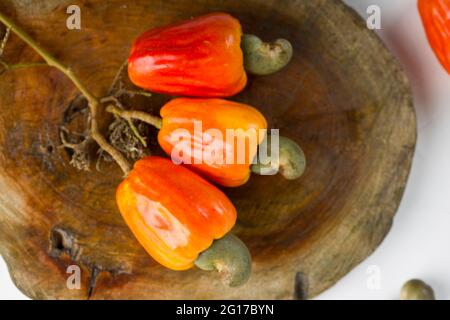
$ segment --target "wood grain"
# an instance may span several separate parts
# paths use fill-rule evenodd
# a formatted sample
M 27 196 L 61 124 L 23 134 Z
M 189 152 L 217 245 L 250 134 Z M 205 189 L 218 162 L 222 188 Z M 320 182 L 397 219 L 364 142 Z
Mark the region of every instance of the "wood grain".
M 45 67 L 7 72 L 0 77 L 0 252 L 6 261 L 15 284 L 29 297 L 40 299 L 115 299 L 218 298 L 287 299 L 314 296 L 331 286 L 371 253 L 387 234 L 402 196 L 411 164 L 416 138 L 415 116 L 408 82 L 398 64 L 376 36 L 354 12 L 337 0 L 300 1 L 252 0 L 241 1 L 195 0 L 184 1 L 142 0 L 131 1 L 1 0 L 0 9 L 11 17 L 51 52 L 72 68 L 97 95 L 105 94 L 118 68 L 127 56 L 132 39 L 144 30 L 213 11 L 226 11 L 239 18 L 245 31 L 263 36 L 267 41 L 282 36 L 292 41 L 295 51 L 293 61 L 285 70 L 272 76 L 251 78 L 247 89 L 234 99 L 254 105 L 265 114 L 272 128 L 280 128 L 282 134 L 295 140 L 304 148 L 309 165 L 303 178 L 293 182 L 274 176 L 269 177 L 253 176 L 248 184 L 240 188 L 226 190 L 239 211 L 239 221 L 236 231 L 248 245 L 254 259 L 254 272 L 248 284 L 238 289 L 224 288 L 214 274 L 198 271 L 174 272 L 157 265 L 139 245 L 125 225 L 115 205 L 114 192 L 121 178 L 120 169 L 113 165 L 103 165 L 101 171 L 79 172 L 70 166 L 68 152 L 60 147 L 59 128 L 63 123 L 65 110 L 78 93 L 71 83 L 58 71 Z M 39 57 L 13 35 L 3 58 L 9 62 L 38 61 Z M 66 28 L 66 7 L 71 4 L 81 5 L 82 30 L 72 32 Z M 71 263 L 82 267 L 82 289 L 68 290 L 66 269 Z M 133 101 L 134 107 L 156 113 L 167 97 L 155 97 Z M 82 121 L 72 125 L 82 130 Z M 104 116 L 104 128 L 110 119 Z

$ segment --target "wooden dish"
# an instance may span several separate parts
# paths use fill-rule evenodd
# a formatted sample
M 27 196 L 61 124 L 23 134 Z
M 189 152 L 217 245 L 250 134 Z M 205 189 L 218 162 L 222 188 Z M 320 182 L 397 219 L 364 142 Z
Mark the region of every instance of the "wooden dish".
M 294 139 L 304 148 L 308 162 L 306 174 L 299 181 L 287 181 L 278 176 L 255 176 L 243 187 L 226 191 L 238 208 L 239 222 L 236 231 L 248 245 L 254 258 L 254 271 L 248 284 L 235 290 L 223 287 L 216 275 L 194 269 L 184 272 L 174 272 L 157 265 L 142 249 L 125 225 L 115 205 L 114 193 L 122 175 L 115 165 L 103 165 L 101 171 L 79 172 L 69 165 L 67 151 L 60 147 L 59 128 L 67 118 L 67 107 L 79 93 L 59 71 L 46 67 L 7 72 L 0 77 L 0 251 L 7 263 L 15 284 L 31 298 L 139 298 L 149 299 L 222 298 L 283 299 L 313 297 L 332 285 L 371 253 L 387 234 L 403 193 L 410 167 L 416 140 L 415 116 L 408 82 L 398 64 L 377 37 L 353 11 L 337 0 L 299 1 L 254 0 L 238 1 L 201 0 L 169 1 L 146 0 L 130 1 L 81 1 L 81 31 L 66 29 L 66 8 L 74 1 L 66 0 L 29 1 L 25 0 L 2 0 L 0 10 L 12 18 L 51 52 L 72 68 L 97 95 L 105 95 L 117 70 L 128 54 L 132 40 L 144 30 L 213 11 L 226 11 L 239 18 L 245 31 L 263 36 L 267 40 L 282 37 L 292 40 L 296 54 L 288 68 L 272 76 L 251 78 L 245 91 L 234 99 L 255 105 L 265 114 L 272 128 L 280 128 L 282 134 Z M 10 62 L 38 61 L 39 57 L 14 35 L 6 48 L 4 59 Z M 68 265 L 78 265 L 81 269 L 81 290 L 69 290 L 66 285 Z M 167 97 L 156 96 L 148 99 L 135 99 L 133 105 L 156 113 Z

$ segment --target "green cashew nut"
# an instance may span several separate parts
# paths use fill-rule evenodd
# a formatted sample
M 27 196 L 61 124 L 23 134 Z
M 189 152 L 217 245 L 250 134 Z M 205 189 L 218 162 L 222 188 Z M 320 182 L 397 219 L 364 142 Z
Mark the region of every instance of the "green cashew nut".
M 402 288 L 400 298 L 402 300 L 435 300 L 435 297 L 433 289 L 423 281 L 418 279 L 413 279 L 405 283 Z
M 273 159 L 273 154 L 271 150 L 271 135 L 267 135 L 266 139 L 267 153 L 271 158 L 270 163 L 257 163 L 252 165 L 251 169 L 253 173 L 263 175 L 268 173 L 266 172 L 278 172 L 285 178 L 289 180 L 295 180 L 302 176 L 306 168 L 306 159 L 303 151 L 297 143 L 287 137 L 279 136 L 279 155 L 278 159 Z
M 293 47 L 289 41 L 284 39 L 278 39 L 270 43 L 264 42 L 258 37 L 254 35 L 246 34 L 242 38 L 241 45 L 244 55 L 244 66 L 247 72 L 257 75 L 267 75 L 275 73 L 285 67 L 290 61 L 293 55 Z
M 208 271 L 218 271 L 222 278 L 222 281 L 227 285 L 231 287 L 237 287 L 246 283 L 250 277 L 252 264 L 250 252 L 244 243 L 237 237 L 229 233 L 221 239 L 215 240 L 209 248 L 200 254 L 194 264 L 199 268 Z

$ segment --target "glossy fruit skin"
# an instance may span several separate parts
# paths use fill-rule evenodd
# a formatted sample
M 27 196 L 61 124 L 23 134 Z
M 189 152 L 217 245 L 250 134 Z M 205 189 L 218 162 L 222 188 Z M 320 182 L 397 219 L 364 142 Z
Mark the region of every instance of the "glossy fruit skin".
M 209 247 L 214 240 L 222 237 L 229 232 L 236 222 L 236 211 L 232 203 L 219 189 L 185 167 L 175 164 L 168 159 L 151 156 L 137 161 L 130 173 L 119 186 L 116 192 L 116 200 L 120 211 L 127 224 L 139 242 L 154 259 L 165 267 L 175 270 L 185 270 L 191 268 L 198 255 Z
M 249 179 L 251 162 L 256 154 L 259 145 L 265 137 L 267 126 L 267 121 L 259 111 L 248 105 L 221 99 L 202 99 L 178 98 L 169 102 L 161 109 L 160 114 L 163 120 L 161 129 L 158 135 L 158 141 L 163 150 L 173 159 L 181 161 L 190 168 L 211 181 L 226 187 L 235 187 L 245 184 Z M 221 155 L 222 162 L 211 159 L 203 151 L 212 146 L 218 146 L 221 151 L 216 154 Z M 254 139 L 248 139 L 245 147 L 240 148 L 243 158 L 239 158 L 237 140 L 243 141 L 251 135 L 253 131 L 255 134 Z M 227 129 L 235 130 L 240 129 L 233 138 L 229 139 L 227 145 Z M 211 139 L 207 135 L 212 128 L 220 134 Z M 201 131 L 196 129 L 201 122 Z M 228 154 L 231 161 L 225 161 Z
M 247 80 L 243 62 L 243 53 L 240 46 L 242 33 L 242 29 L 238 20 L 225 13 L 214 13 L 166 27 L 150 30 L 141 35 L 134 43 L 128 61 L 128 73 L 131 80 L 135 85 L 153 92 L 177 95 L 199 97 L 227 97 L 235 95 L 245 87 Z
M 430 44 L 439 60 L 448 73 L 450 73 L 450 0 L 418 0 L 418 7 L 419 11 Z

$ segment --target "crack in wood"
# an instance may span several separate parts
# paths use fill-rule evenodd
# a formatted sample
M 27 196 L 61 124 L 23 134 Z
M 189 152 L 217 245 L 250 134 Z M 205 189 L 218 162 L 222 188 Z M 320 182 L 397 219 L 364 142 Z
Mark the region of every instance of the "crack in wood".
M 88 286 L 87 299 L 89 299 L 91 298 L 95 288 L 97 280 L 97 278 L 99 274 L 102 270 L 96 266 L 94 264 L 91 268 L 91 272 L 90 274 Z
M 307 275 L 302 272 L 297 272 L 295 276 L 294 287 L 294 299 L 297 300 L 306 300 L 308 299 L 309 289 L 309 281 Z

